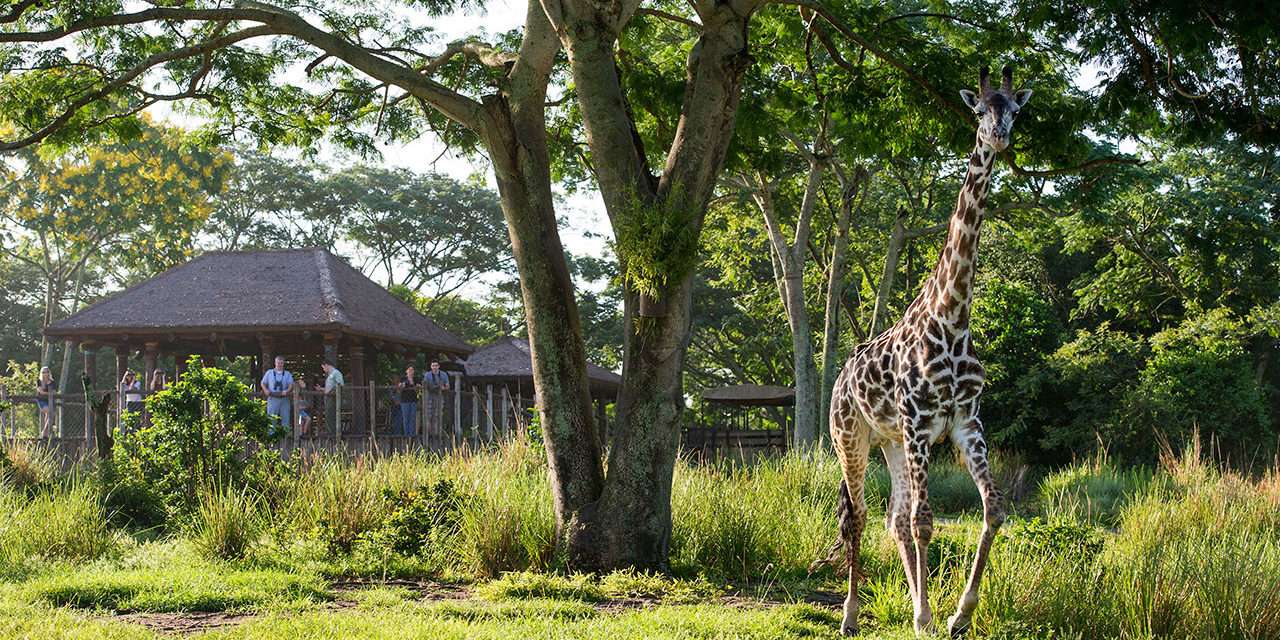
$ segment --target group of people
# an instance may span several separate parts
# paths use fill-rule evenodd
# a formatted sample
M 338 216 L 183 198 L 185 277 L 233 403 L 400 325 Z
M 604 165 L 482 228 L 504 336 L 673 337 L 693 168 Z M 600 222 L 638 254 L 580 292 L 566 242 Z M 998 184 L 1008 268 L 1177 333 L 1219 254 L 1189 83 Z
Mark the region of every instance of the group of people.
M 50 397 L 57 389 L 50 367 L 42 367 L 36 385 L 36 404 L 39 412 L 40 438 L 47 438 L 51 435 L 53 420 Z M 124 399 L 123 409 L 137 413 L 142 413 L 144 393 L 143 386 L 136 373 L 128 369 L 120 380 L 118 392 Z M 147 391 L 152 392 L 162 390 L 168 386 L 167 374 L 162 369 L 156 369 L 153 373 Z
M 276 355 L 273 368 L 265 372 L 259 384 L 267 402 L 267 413 L 273 420 L 273 429 L 283 433 L 288 433 L 293 422 L 292 406 L 295 388 L 298 392 L 298 421 L 300 433 L 308 436 L 311 432 L 312 423 L 311 408 L 305 378 L 301 373 L 296 376 L 285 369 L 285 357 Z M 337 397 L 346 380 L 332 360 L 325 360 L 322 364 L 324 383 L 314 385 L 314 391 L 322 394 L 325 414 L 325 426 L 337 423 Z
M 449 390 L 449 375 L 441 369 L 438 361 L 432 361 L 430 371 L 420 377 L 416 375 L 414 367 L 410 364 L 395 386 L 393 392 L 397 407 L 392 413 L 392 435 L 416 436 L 417 412 L 421 396 L 425 393 L 428 428 L 441 424 L 444 404 L 443 392 Z M 307 435 L 311 433 L 312 419 L 305 380 L 301 374 L 295 376 L 285 369 L 285 357 L 276 356 L 273 368 L 265 372 L 260 382 L 261 391 L 267 400 L 267 412 L 273 419 L 276 428 L 287 432 L 291 423 L 295 388 L 302 393 L 298 394 L 298 421 L 301 435 Z M 343 375 L 331 361 L 325 361 L 322 366 L 325 374 L 324 383 L 314 385 L 314 391 L 322 394 L 325 413 L 325 425 L 335 425 L 338 419 L 338 392 L 345 383 Z
M 395 387 L 393 398 L 398 402 L 398 411 L 394 412 L 392 435 L 416 436 L 416 431 L 418 407 L 423 390 L 426 394 L 426 415 L 428 431 L 439 427 L 442 422 L 444 402 L 443 394 L 450 389 L 450 380 L 447 372 L 441 371 L 439 361 L 431 361 L 430 370 L 419 378 L 415 374 L 415 367 L 409 365 Z
M 440 369 L 440 362 L 432 360 L 429 371 L 418 377 L 412 364 L 407 367 L 392 391 L 395 408 L 392 412 L 392 435 L 416 436 L 419 403 L 425 398 L 427 430 L 439 427 L 443 420 L 444 393 L 450 389 L 450 376 Z M 273 367 L 265 372 L 260 381 L 261 392 L 266 399 L 267 411 L 273 422 L 273 429 L 281 433 L 288 433 L 293 423 L 293 406 L 296 390 L 298 423 L 301 435 L 309 435 L 312 425 L 311 405 L 304 376 L 286 370 L 284 356 L 275 356 Z M 323 363 L 324 382 L 314 385 L 314 392 L 322 395 L 325 414 L 325 425 L 335 425 L 338 419 L 338 393 L 346 381 L 332 360 Z M 43 367 L 36 385 L 36 401 L 40 414 L 41 438 L 49 437 L 52 425 L 50 398 L 57 388 L 50 367 Z M 125 372 L 119 384 L 119 397 L 123 398 L 122 408 L 131 412 L 142 412 L 144 405 L 144 388 L 137 374 L 131 370 Z M 156 368 L 145 391 L 150 394 L 168 387 L 167 374 Z

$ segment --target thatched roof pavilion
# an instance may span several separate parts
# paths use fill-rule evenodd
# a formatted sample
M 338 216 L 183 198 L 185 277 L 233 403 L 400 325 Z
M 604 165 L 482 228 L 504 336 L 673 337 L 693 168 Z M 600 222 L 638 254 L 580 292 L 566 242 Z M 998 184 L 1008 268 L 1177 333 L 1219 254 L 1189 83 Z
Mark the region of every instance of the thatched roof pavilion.
M 795 402 L 795 393 L 793 388 L 774 385 L 741 384 L 703 390 L 702 398 L 706 403 L 732 406 L 793 406 Z
M 525 409 L 532 409 L 535 397 L 530 346 L 527 340 L 513 337 L 505 337 L 479 348 L 462 363 L 468 384 L 480 395 L 492 396 L 493 389 L 497 388 L 517 405 Z M 595 406 L 597 426 L 602 437 L 607 439 L 610 432 L 607 405 L 615 403 L 622 386 L 622 376 L 594 363 L 587 362 L 587 373 L 591 398 Z
M 79 345 L 85 356 L 85 371 L 92 375 L 98 348 L 114 349 L 118 374 L 122 374 L 131 354 L 142 353 L 147 385 L 160 355 L 173 356 L 179 369 L 189 356 L 254 357 L 251 373 L 258 376 L 277 354 L 287 356 L 292 370 L 303 364 L 311 371 L 318 371 L 321 359 L 333 359 L 353 386 L 367 385 L 366 375 L 380 353 L 404 358 L 419 353 L 443 359 L 458 359 L 472 352 L 473 347 L 444 329 L 325 249 L 306 249 L 208 253 L 104 299 L 48 327 L 46 335 Z
M 469 381 L 476 384 L 501 384 L 511 386 L 513 393 L 519 389 L 532 397 L 533 382 L 532 357 L 528 340 L 507 336 L 479 348 L 469 355 L 462 364 Z M 592 396 L 613 400 L 621 389 L 622 379 L 620 375 L 593 363 L 587 362 L 587 373 Z

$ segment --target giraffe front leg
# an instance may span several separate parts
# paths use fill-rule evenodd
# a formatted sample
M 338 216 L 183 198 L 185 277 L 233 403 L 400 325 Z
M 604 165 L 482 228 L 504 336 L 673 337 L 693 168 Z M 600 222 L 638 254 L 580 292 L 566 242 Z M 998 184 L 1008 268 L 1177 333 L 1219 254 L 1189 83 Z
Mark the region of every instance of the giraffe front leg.
M 967 584 L 958 604 L 957 611 L 948 620 L 948 631 L 952 637 L 962 636 L 969 628 L 978 602 L 980 584 L 992 543 L 1006 516 L 1004 498 L 997 486 L 989 465 L 986 445 L 980 420 L 976 416 L 962 428 L 953 430 L 952 438 L 981 494 L 984 512 L 984 521 L 976 553 Z

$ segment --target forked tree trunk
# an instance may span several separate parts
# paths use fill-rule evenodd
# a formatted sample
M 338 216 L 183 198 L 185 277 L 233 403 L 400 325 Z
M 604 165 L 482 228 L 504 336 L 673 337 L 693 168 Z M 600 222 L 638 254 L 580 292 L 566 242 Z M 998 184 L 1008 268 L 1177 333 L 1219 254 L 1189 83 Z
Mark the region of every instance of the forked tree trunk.
M 484 139 L 494 166 L 500 197 L 520 278 L 540 419 L 543 428 L 559 538 L 564 541 L 586 524 L 583 513 L 598 501 L 603 484 L 602 449 L 593 424 L 584 346 L 574 288 L 559 235 L 551 187 L 550 161 L 545 124 L 546 83 L 558 48 L 545 14 L 536 2 L 529 5 L 524 40 L 518 60 L 510 73 L 507 94 L 485 97 Z
M 659 317 L 638 316 L 639 296 L 633 293 L 626 297 L 623 384 L 618 406 L 619 422 L 609 452 L 608 473 L 600 501 L 594 514 L 594 526 L 571 541 L 574 563 L 585 569 L 602 569 L 628 566 L 659 570 L 667 569 L 672 524 L 671 495 L 674 469 L 684 410 L 682 375 L 691 327 L 691 299 L 692 279 L 691 275 L 664 293 L 666 315 Z

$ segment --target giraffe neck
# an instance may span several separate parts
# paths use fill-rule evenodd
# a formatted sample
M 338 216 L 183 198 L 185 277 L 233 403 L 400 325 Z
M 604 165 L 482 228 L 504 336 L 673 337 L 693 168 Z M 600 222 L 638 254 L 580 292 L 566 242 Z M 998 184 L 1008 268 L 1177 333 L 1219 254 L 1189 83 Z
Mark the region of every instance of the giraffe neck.
M 979 233 L 986 207 L 992 169 L 996 151 L 978 142 L 969 159 L 965 181 L 960 191 L 956 207 L 949 221 L 947 238 L 936 268 L 920 293 L 924 303 L 920 306 L 922 311 L 944 319 L 957 329 L 968 327 L 979 241 Z

